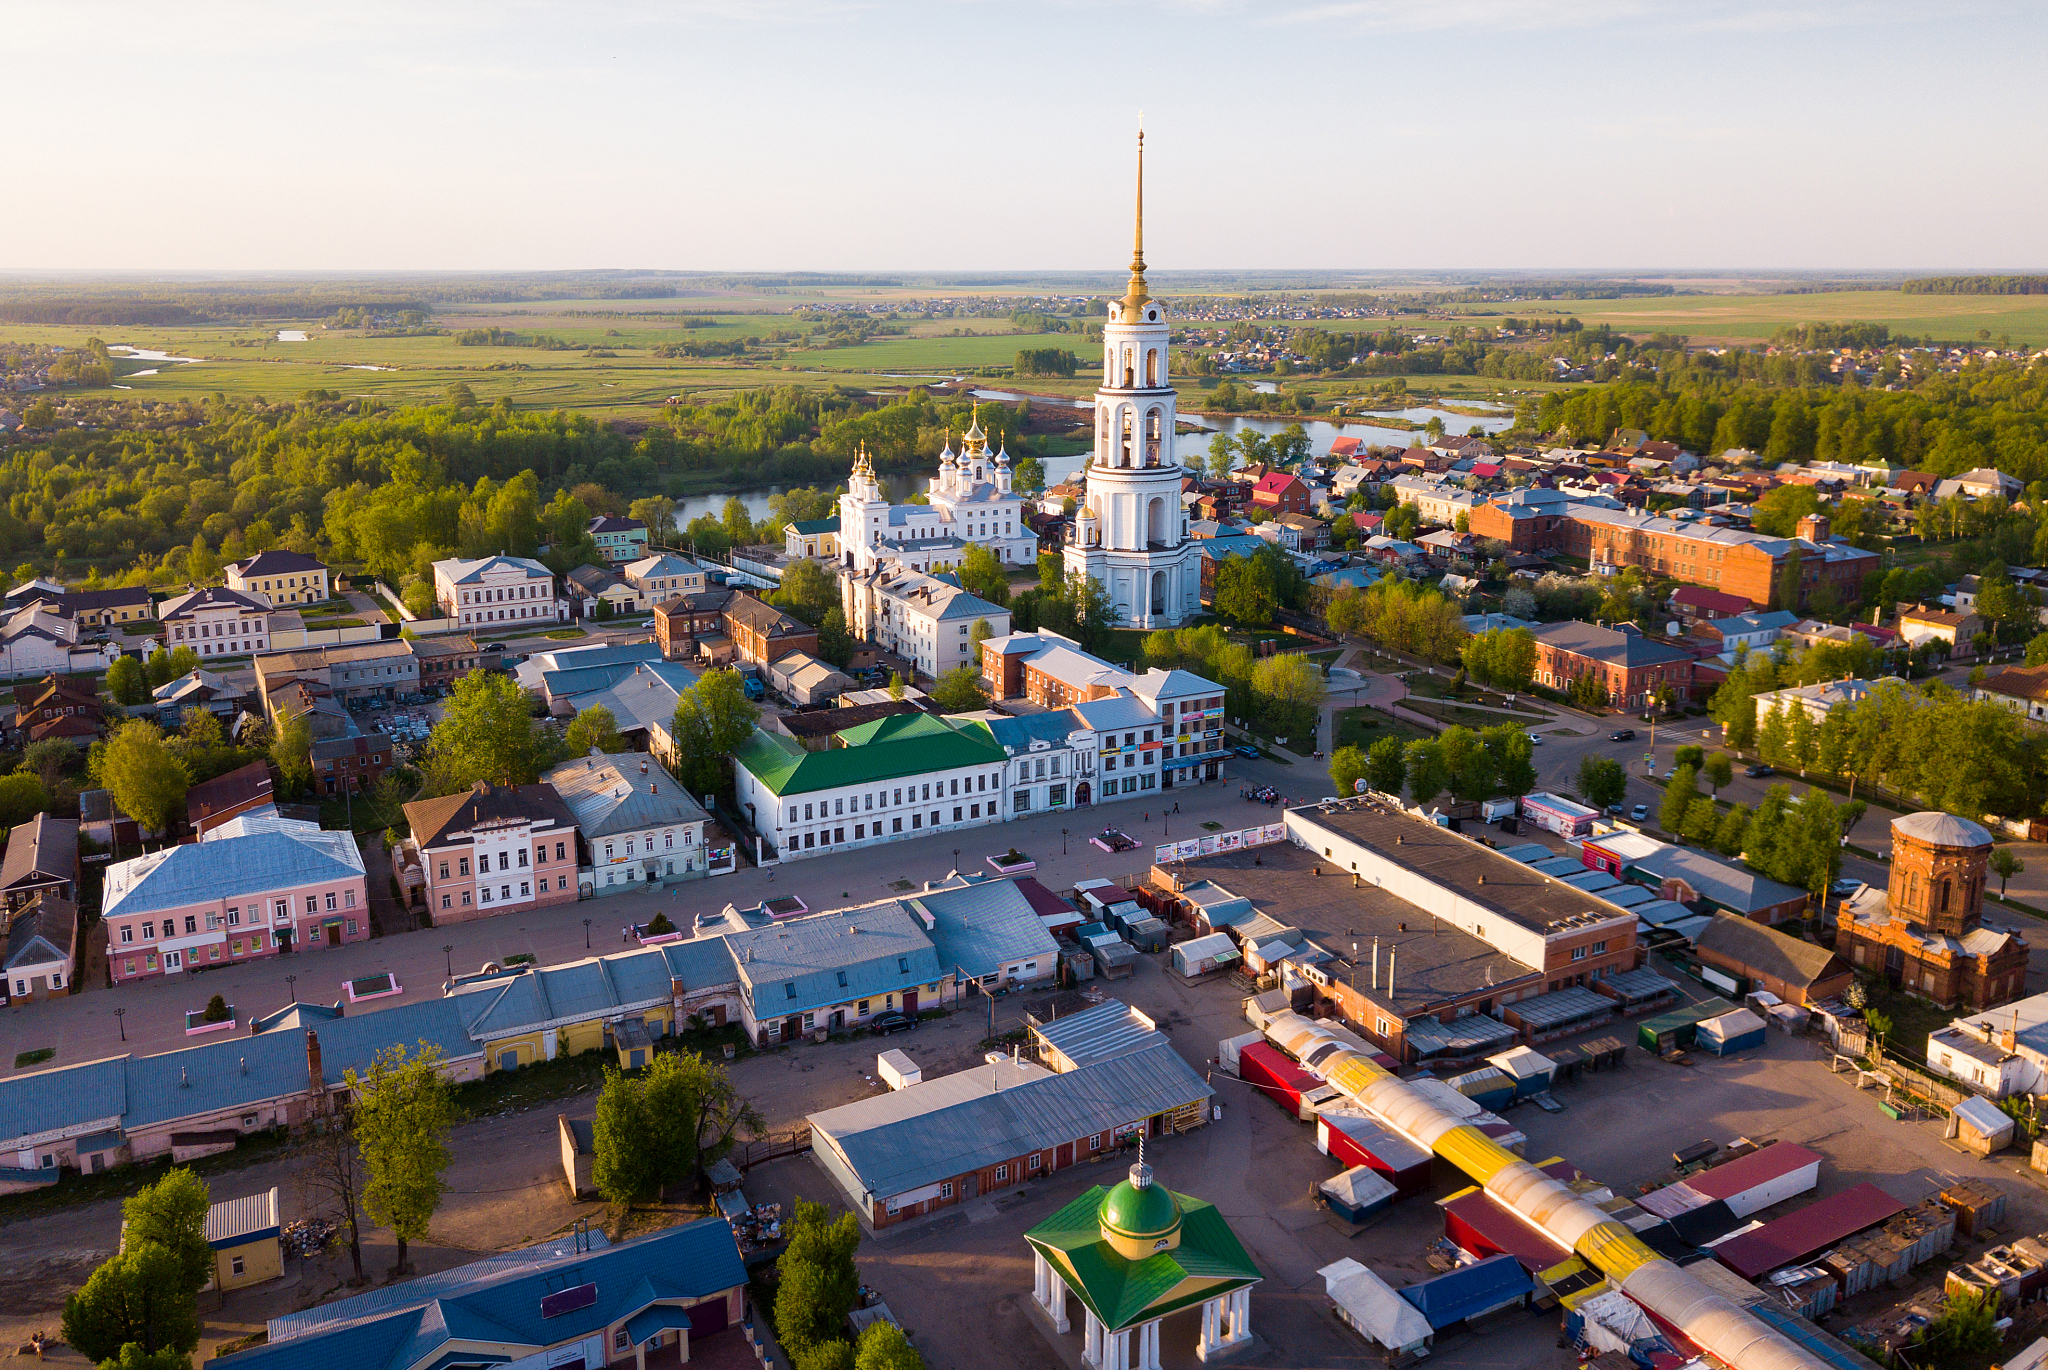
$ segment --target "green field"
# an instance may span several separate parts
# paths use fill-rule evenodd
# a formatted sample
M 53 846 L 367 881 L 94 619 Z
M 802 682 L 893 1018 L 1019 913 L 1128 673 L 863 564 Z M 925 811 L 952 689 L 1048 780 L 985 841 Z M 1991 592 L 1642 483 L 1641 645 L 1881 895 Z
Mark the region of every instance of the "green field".
M 674 317 L 598 316 L 550 304 L 544 307 L 443 310 L 435 318 L 448 336 L 378 337 L 324 328 L 316 321 L 279 321 L 275 327 L 200 327 L 0 325 L 0 343 L 81 346 L 88 337 L 199 360 L 196 364 L 122 359 L 110 397 L 201 398 L 215 392 L 288 401 L 313 388 L 393 403 L 437 402 L 453 382 L 465 382 L 484 404 L 508 395 L 519 408 L 563 408 L 611 416 L 652 416 L 672 395 L 715 397 L 769 385 L 794 384 L 823 387 L 852 383 L 885 390 L 901 384 L 888 373 L 939 378 L 1011 363 L 1020 347 L 1067 347 L 1092 366 L 1101 348 L 1078 335 L 1022 333 L 997 319 L 922 320 L 906 324 L 908 332 L 842 348 L 788 347 L 781 359 L 663 359 L 650 353 L 664 343 L 772 335 L 776 330 L 802 330 L 806 326 L 783 315 L 707 315 L 713 326 L 685 330 Z M 575 350 L 459 345 L 453 333 L 489 325 L 575 344 Z M 277 342 L 278 330 L 305 330 L 307 341 Z M 610 350 L 615 357 L 586 356 L 582 349 Z M 1055 382 L 1077 394 L 1088 387 Z
M 1785 325 L 1816 322 L 1871 322 L 1885 324 L 1898 333 L 1956 341 L 1975 341 L 1981 329 L 1995 338 L 2008 333 L 2015 344 L 2048 345 L 2048 296 L 1927 295 L 1875 290 L 1804 294 L 1708 295 L 1453 306 L 1459 313 L 1532 318 L 1574 316 L 1590 324 L 1605 323 L 1633 335 L 1661 331 L 1684 334 L 1696 341 L 1761 342 Z

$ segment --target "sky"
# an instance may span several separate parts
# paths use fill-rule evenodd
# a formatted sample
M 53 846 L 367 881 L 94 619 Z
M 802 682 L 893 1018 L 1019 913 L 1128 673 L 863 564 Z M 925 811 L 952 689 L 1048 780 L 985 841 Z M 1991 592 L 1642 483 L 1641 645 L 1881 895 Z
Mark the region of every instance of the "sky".
M 1147 129 L 1147 256 L 1156 269 L 2021 269 L 2048 266 L 2048 7 L 2026 0 L 970 0 L 935 5 L 868 0 L 351 0 L 346 4 L 8 0 L 12 205 L 0 218 L 0 270 L 498 270 L 628 268 L 727 271 L 1115 270 L 1128 260 L 1135 128 Z

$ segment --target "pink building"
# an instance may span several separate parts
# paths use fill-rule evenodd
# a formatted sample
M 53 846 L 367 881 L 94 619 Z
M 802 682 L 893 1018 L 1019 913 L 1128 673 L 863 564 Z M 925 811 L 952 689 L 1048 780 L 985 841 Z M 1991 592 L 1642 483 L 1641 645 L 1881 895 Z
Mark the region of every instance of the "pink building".
M 426 882 L 427 904 L 436 926 L 577 900 L 579 860 L 576 818 L 553 786 L 544 783 L 510 786 L 478 782 L 471 790 L 407 804 L 405 810 Z
M 364 861 L 350 833 L 323 831 L 314 823 L 244 814 L 208 831 L 201 842 L 182 844 L 109 866 L 105 880 L 102 918 L 107 927 L 109 964 L 116 983 L 269 956 L 289 947 L 308 950 L 368 939 L 371 932 Z

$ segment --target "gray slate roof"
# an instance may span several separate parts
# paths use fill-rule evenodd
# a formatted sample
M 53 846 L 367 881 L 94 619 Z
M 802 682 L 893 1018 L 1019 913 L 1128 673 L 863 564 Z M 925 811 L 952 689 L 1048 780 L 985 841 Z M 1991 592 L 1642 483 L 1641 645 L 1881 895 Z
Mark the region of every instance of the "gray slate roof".
M 575 816 L 578 827 L 587 838 L 659 827 L 707 821 L 705 810 L 651 757 L 637 752 L 580 757 L 563 763 L 543 775 L 544 782 L 553 786 Z
M 1536 638 L 1547 645 L 1595 660 L 1632 667 L 1690 661 L 1694 659 L 1689 651 L 1654 640 L 1638 632 L 1628 632 L 1577 621 L 1547 624 L 1535 630 Z
M 814 1138 L 839 1149 L 860 1181 L 876 1198 L 887 1198 L 930 1184 L 1212 1097 L 1214 1090 L 1163 1040 L 1147 1048 L 1057 1075 L 1028 1064 L 988 1064 L 809 1116 Z

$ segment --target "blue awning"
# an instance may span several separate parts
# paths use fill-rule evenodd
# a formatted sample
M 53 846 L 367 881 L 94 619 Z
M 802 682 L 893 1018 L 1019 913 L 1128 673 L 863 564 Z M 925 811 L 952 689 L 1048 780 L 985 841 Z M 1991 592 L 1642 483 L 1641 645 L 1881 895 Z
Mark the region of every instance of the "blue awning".
M 1187 768 L 1201 765 L 1205 762 L 1217 762 L 1225 759 L 1225 754 L 1220 752 L 1213 752 L 1205 754 L 1168 759 L 1162 761 L 1162 767 L 1169 770 Z
M 627 1320 L 625 1327 L 631 1341 L 636 1345 L 646 1343 L 664 1331 L 675 1329 L 688 1330 L 691 1326 L 691 1320 L 685 1308 L 670 1305 L 652 1305 Z
M 124 1144 L 125 1138 L 121 1130 L 115 1129 L 78 1138 L 74 1145 L 78 1154 L 94 1154 L 114 1149 Z

